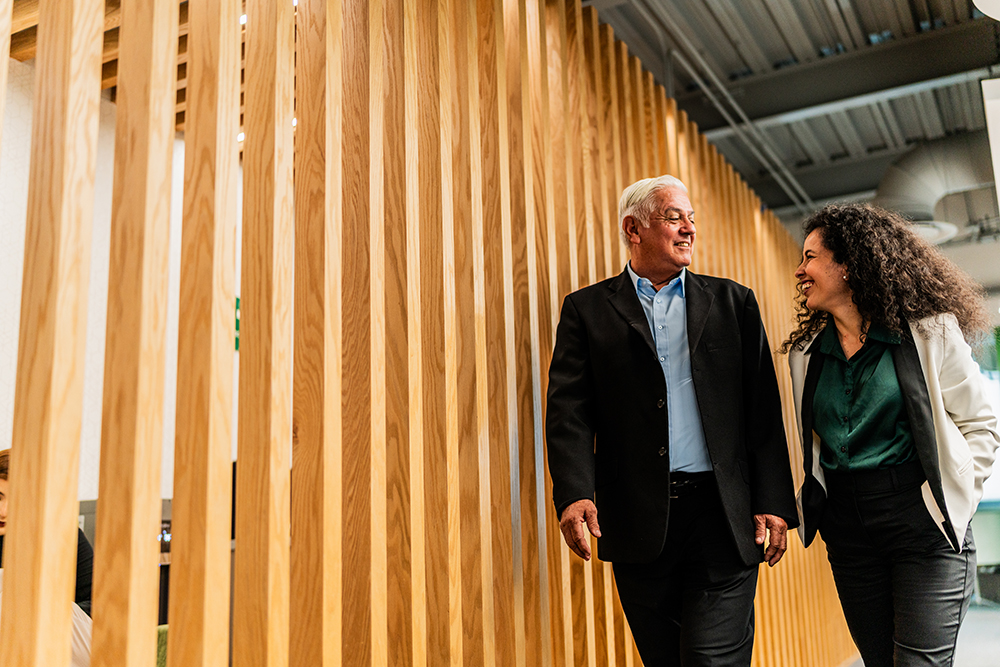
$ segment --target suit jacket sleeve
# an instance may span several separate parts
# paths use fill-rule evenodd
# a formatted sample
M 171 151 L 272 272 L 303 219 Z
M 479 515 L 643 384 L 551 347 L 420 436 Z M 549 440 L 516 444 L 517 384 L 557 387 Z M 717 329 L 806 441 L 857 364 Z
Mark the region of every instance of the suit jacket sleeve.
M 594 437 L 596 433 L 593 384 L 589 358 L 586 328 L 571 298 L 567 297 L 563 303 L 549 375 L 547 399 L 546 436 L 549 467 L 553 483 L 553 499 L 559 516 L 570 503 L 583 499 L 594 499 L 595 477 Z
M 939 373 L 940 389 L 945 408 L 966 441 L 973 465 L 975 478 L 973 494 L 973 508 L 982 497 L 984 482 L 990 475 L 1000 442 L 997 417 L 984 390 L 983 378 L 954 316 L 942 318 L 945 330 L 941 338 L 944 349 Z
M 761 318 L 759 307 L 753 292 L 748 290 L 743 306 L 742 320 L 744 417 L 753 514 L 770 514 L 782 517 L 791 529 L 799 525 L 798 514 L 794 498 L 793 484 L 779 391 L 771 351 Z

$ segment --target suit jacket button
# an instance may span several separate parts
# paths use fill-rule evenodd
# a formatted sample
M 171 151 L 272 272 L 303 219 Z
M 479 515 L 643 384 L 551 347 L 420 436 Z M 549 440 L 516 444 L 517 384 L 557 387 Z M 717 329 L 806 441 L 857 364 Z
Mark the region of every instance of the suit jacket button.
M 665 455 L 666 455 L 667 451 L 665 447 L 661 447 L 658 452 L 661 457 Z
M 665 404 L 664 398 L 663 400 L 662 398 L 658 400 L 657 405 L 658 408 L 663 408 Z

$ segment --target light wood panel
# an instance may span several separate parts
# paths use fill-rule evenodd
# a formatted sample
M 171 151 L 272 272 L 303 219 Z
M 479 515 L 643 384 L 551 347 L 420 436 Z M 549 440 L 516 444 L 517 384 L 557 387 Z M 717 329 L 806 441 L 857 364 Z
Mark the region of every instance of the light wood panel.
M 13 0 L 0 0 L 0 54 L 9 53 L 12 28 L 12 20 Z M 0 118 L 3 118 L 7 87 L 8 66 L 0 66 Z M 0 127 L 0 141 L 2 141 L 2 127 Z
M 6 531 L 5 569 L 9 572 L 3 598 L 3 623 L 0 632 L 0 663 L 7 665 L 68 664 L 70 653 L 70 604 L 74 592 L 77 498 L 88 271 L 98 123 L 98 89 L 101 3 L 97 0 L 42 1 L 39 11 L 46 23 L 40 33 L 32 131 L 28 197 L 9 494 L 10 522 Z
M 774 346 L 790 325 L 796 245 L 740 178 L 591 8 L 570 0 L 304 0 L 297 9 L 261 0 L 249 2 L 247 28 L 239 27 L 240 2 L 168 2 L 171 16 L 155 21 L 161 77 L 178 79 L 151 97 L 185 128 L 186 160 L 170 642 L 170 664 L 220 665 L 227 658 L 228 540 L 234 201 L 239 112 L 246 112 L 243 324 L 234 663 L 333 665 L 640 665 L 608 564 L 571 557 L 558 530 L 543 450 L 544 394 L 561 301 L 569 291 L 620 272 L 629 255 L 618 239 L 617 200 L 623 188 L 637 179 L 672 173 L 686 182 L 699 218 L 694 270 L 734 278 L 754 288 Z M 849 657 L 849 642 L 821 548 L 805 551 L 795 541 L 779 568 L 761 573 L 755 666 L 836 665 Z M 120 83 L 119 119 L 139 123 L 129 91 L 129 6 L 113 0 L 94 12 L 95 60 L 93 88 Z M 115 628 L 98 618 L 95 653 L 145 652 L 150 623 L 130 611 Z M 102 501 L 154 505 L 129 479 L 154 478 L 150 459 L 132 474 L 118 471 L 130 458 L 116 455 L 102 474 Z M 101 523 L 115 549 L 98 544 L 99 607 L 114 608 L 105 572 L 142 580 L 136 568 L 116 566 L 131 538 Z M 15 0 L 10 28 L 18 55 L 28 54 L 47 24 L 36 0 Z M 109 392 L 122 392 L 117 358 L 137 351 L 114 342 L 134 327 L 110 317 Z M 297 10 L 296 140 L 292 141 L 292 14 Z M 126 159 L 144 144 L 122 139 L 116 169 L 141 178 Z M 55 479 L 50 459 L 38 458 L 25 479 Z M 156 411 L 136 407 L 133 431 L 156 421 Z M 786 360 L 778 358 L 780 387 L 787 404 Z M 136 406 L 157 401 L 138 388 L 129 398 Z M 164 272 L 157 273 L 119 287 L 137 289 Z M 800 465 L 794 428 L 789 429 L 794 466 Z M 146 439 L 136 456 L 153 454 L 156 442 Z M 295 267 L 294 347 L 290 290 Z M 106 440 L 121 421 L 109 413 Z M 134 589 L 122 584 L 113 592 L 124 600 Z
M 233 641 L 233 665 L 278 667 L 288 664 L 290 503 L 292 290 L 293 214 L 293 133 L 294 17 L 291 5 L 263 0 L 247 1 L 246 55 L 248 68 L 254 74 L 247 82 L 243 163 L 244 183 L 238 445 Z
M 171 168 L 173 149 L 173 92 L 175 68 L 171 60 L 176 42 L 177 8 L 176 0 L 162 0 L 143 3 L 126 3 L 122 12 L 122 68 L 117 120 L 104 384 L 99 499 L 96 532 L 93 608 L 101 610 L 93 635 L 92 665 L 145 665 L 156 649 L 159 546 L 154 537 L 159 533 L 161 517 L 160 470 L 164 388 Z
M 343 9 L 340 0 L 300 0 L 296 17 L 296 97 L 298 101 L 295 161 L 295 269 L 292 486 L 291 501 L 290 587 L 296 593 L 290 597 L 290 664 L 329 667 L 342 664 L 343 556 L 343 461 L 342 418 L 343 222 L 343 50 Z
M 228 660 L 231 505 L 232 490 L 231 441 L 232 385 L 235 326 L 234 309 L 235 241 L 238 152 L 232 138 L 238 130 L 239 25 L 240 5 L 238 0 L 224 0 L 213 4 L 196 3 L 191 12 L 188 106 L 194 120 L 185 131 L 184 216 L 182 235 L 180 300 L 187 305 L 180 310 L 179 324 L 174 495 L 172 504 L 171 583 L 169 610 L 168 667 L 219 665 Z

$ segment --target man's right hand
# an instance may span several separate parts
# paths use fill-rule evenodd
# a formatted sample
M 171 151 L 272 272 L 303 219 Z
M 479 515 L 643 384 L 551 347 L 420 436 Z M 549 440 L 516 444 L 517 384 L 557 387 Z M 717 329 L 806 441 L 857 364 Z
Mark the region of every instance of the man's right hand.
M 592 535 L 599 538 L 601 534 L 597 518 L 597 510 L 593 502 L 588 499 L 582 499 L 571 504 L 564 509 L 560 521 L 560 529 L 569 548 L 580 557 L 589 561 L 591 557 L 591 551 L 588 540 L 583 528 L 584 523 Z

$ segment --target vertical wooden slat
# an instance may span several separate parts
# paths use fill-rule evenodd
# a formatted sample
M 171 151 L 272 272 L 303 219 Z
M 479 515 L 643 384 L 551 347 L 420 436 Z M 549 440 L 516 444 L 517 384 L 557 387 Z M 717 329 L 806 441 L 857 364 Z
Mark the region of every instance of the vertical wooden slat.
M 238 155 L 234 139 L 238 130 L 239 96 L 240 2 L 233 0 L 216 3 L 194 3 L 189 9 L 187 116 L 185 135 L 184 225 L 182 235 L 180 300 L 187 305 L 180 310 L 179 325 L 174 496 L 172 504 L 171 589 L 169 608 L 168 665 L 208 667 L 228 662 L 231 495 L 231 424 L 234 341 L 234 256 Z
M 606 224 L 610 247 L 614 249 L 612 253 L 612 266 L 609 272 L 614 273 L 621 271 L 626 260 L 627 252 L 618 232 L 618 200 L 624 188 L 623 161 L 619 129 L 622 123 L 618 92 L 618 80 L 617 55 L 613 30 L 610 25 L 604 24 L 599 27 L 599 55 L 603 80 L 602 103 L 605 119 L 605 124 L 603 153 L 605 161 L 607 196 L 607 219 Z
M 439 6 L 435 2 L 425 6 L 411 0 L 404 7 L 407 263 L 407 324 L 409 355 L 410 509 L 411 536 L 411 626 L 413 665 L 446 665 L 449 660 L 450 604 L 448 582 L 451 565 L 448 550 L 449 524 L 442 525 L 437 518 L 448 514 L 445 379 L 443 264 L 442 243 L 442 99 L 439 43 Z
M 370 0 L 368 22 L 370 63 L 369 132 L 370 139 L 368 244 L 370 260 L 368 277 L 370 334 L 369 345 L 371 367 L 368 401 L 371 409 L 369 451 L 370 550 L 368 555 L 371 573 L 369 585 L 371 648 L 371 665 L 378 667 L 388 664 L 388 623 L 389 607 L 397 602 L 388 600 L 388 449 L 387 445 L 389 406 L 387 402 L 389 343 L 387 339 L 387 243 L 384 235 L 387 218 L 398 210 L 399 181 L 392 181 L 398 157 L 392 104 L 398 91 L 391 67 L 393 60 L 390 50 L 397 46 L 397 3 L 393 0 Z
M 600 34 L 597 10 L 591 6 L 583 9 L 583 37 L 588 90 L 588 107 L 590 127 L 589 160 L 591 177 L 590 212 L 593 227 L 594 251 L 597 268 L 596 279 L 603 279 L 615 272 L 612 251 L 616 248 L 615 237 L 609 236 L 608 229 L 615 227 L 608 217 L 609 205 L 608 183 L 612 176 L 608 169 L 607 115 L 604 109 L 606 86 L 600 52 Z
M 484 283 L 482 307 L 484 318 L 484 345 L 481 350 L 477 340 L 477 354 L 481 354 L 486 373 L 483 391 L 489 399 L 481 414 L 488 422 L 489 480 L 487 486 L 493 511 L 488 535 L 492 574 L 489 581 L 490 591 L 484 591 L 484 608 L 492 603 L 494 634 L 486 634 L 487 642 L 493 642 L 496 662 L 501 665 L 516 664 L 517 647 L 514 623 L 514 576 L 509 546 L 512 540 L 520 553 L 520 526 L 519 507 L 512 506 L 511 485 L 511 448 L 516 446 L 517 414 L 514 393 L 513 349 L 514 345 L 511 254 L 511 159 L 509 138 L 513 129 L 520 135 L 520 127 L 511 123 L 509 94 L 510 84 L 505 52 L 506 37 L 503 5 L 500 0 L 478 0 L 477 5 L 478 36 L 480 165 L 482 220 L 482 241 L 474 246 L 482 249 Z
M 441 224 L 441 282 L 443 313 L 444 438 L 440 441 L 430 440 L 428 456 L 439 455 L 428 483 L 429 494 L 435 493 L 437 501 L 433 503 L 428 495 L 427 510 L 438 521 L 445 517 L 445 530 L 430 531 L 428 561 L 437 564 L 428 575 L 429 599 L 445 601 L 445 605 L 432 605 L 428 621 L 431 627 L 428 655 L 433 664 L 461 665 L 466 645 L 463 641 L 464 592 L 475 585 L 465 586 L 464 569 L 460 442 L 471 442 L 475 363 L 468 342 L 472 328 L 460 319 L 460 313 L 471 313 L 467 299 L 459 297 L 469 293 L 471 282 L 468 278 L 468 255 L 456 258 L 456 247 L 466 250 L 456 232 L 469 222 L 470 195 L 469 145 L 466 140 L 469 130 L 468 114 L 462 93 L 466 89 L 467 79 L 459 74 L 458 57 L 466 48 L 462 19 L 465 15 L 452 0 L 437 0 L 438 18 L 440 92 Z M 444 512 L 436 512 L 443 504 Z
M 508 351 L 507 377 L 510 429 L 509 457 L 512 533 L 509 543 L 513 553 L 514 665 L 539 664 L 542 653 L 538 539 L 538 480 L 536 476 L 541 449 L 540 424 L 540 402 L 536 400 L 539 385 L 537 357 L 537 275 L 535 271 L 536 183 L 533 144 L 537 139 L 534 131 L 531 100 L 539 94 L 537 63 L 533 69 L 531 58 L 537 59 L 540 42 L 537 19 L 537 0 L 505 0 L 502 5 L 504 20 L 504 44 L 508 116 L 509 199 L 510 203 L 509 224 L 510 245 L 503 244 L 506 299 L 511 308 L 507 311 L 506 343 Z M 535 18 L 529 29 L 529 3 L 534 5 Z
M 169 216 L 174 124 L 174 94 L 178 4 L 173 0 L 161 0 L 144 3 L 126 3 L 122 10 L 115 172 L 113 195 L 99 497 L 97 529 L 93 594 L 94 608 L 101 610 L 94 628 L 92 665 L 144 665 L 156 647 L 158 545 L 153 537 L 159 532 L 161 516 L 160 473 L 164 374 Z
M 461 355 L 470 362 L 459 373 L 459 385 L 471 399 L 464 407 L 471 408 L 461 428 L 464 446 L 460 448 L 462 503 L 464 660 L 466 664 L 496 665 L 496 629 L 494 604 L 491 472 L 487 345 L 484 239 L 484 193 L 488 190 L 484 174 L 485 149 L 482 107 L 489 103 L 482 100 L 480 50 L 482 41 L 496 42 L 495 33 L 481 30 L 478 2 L 457 2 L 457 22 L 462 25 L 457 61 L 464 64 L 465 74 L 459 86 L 459 94 L 463 104 L 463 140 L 468 144 L 468 152 L 461 155 L 463 166 L 468 168 L 467 195 L 463 184 L 461 215 L 456 209 L 456 267 L 460 316 L 469 330 L 460 345 L 469 347 Z M 486 68 L 487 75 L 494 76 L 492 68 Z
M 384 400 L 385 516 L 372 519 L 384 524 L 386 577 L 381 594 L 386 596 L 386 629 L 377 631 L 386 633 L 385 659 L 389 665 L 412 665 L 418 645 L 421 657 L 425 654 L 422 621 L 415 617 L 416 595 L 423 597 L 423 572 L 415 581 L 413 567 L 423 564 L 422 523 L 411 501 L 423 480 L 412 478 L 422 465 L 421 326 L 419 313 L 410 313 L 410 307 L 420 296 L 418 195 L 413 194 L 420 182 L 409 178 L 406 161 L 419 159 L 416 149 L 418 125 L 408 126 L 407 120 L 415 116 L 414 102 L 407 105 L 409 72 L 415 65 L 414 49 L 406 28 L 408 9 L 402 0 L 387 0 L 384 5 L 383 52 L 384 91 L 382 197 L 384 212 L 371 245 L 383 260 L 384 290 L 384 330 L 375 334 L 383 337 L 384 359 L 383 393 L 372 395 L 372 401 Z M 421 542 L 420 555 L 414 554 L 415 539 Z M 421 598 L 419 614 L 421 618 L 426 605 Z M 415 623 L 421 627 L 420 636 L 414 636 Z M 373 600 L 380 593 L 373 587 Z
M 296 96 L 298 100 L 295 163 L 295 278 L 293 406 L 292 533 L 290 573 L 291 580 L 289 664 L 327 667 L 342 664 L 342 559 L 343 546 L 342 428 L 342 274 L 343 198 L 342 194 L 343 12 L 340 0 L 300 0 L 297 11 Z
M 552 221 L 552 173 L 547 46 L 547 28 L 544 18 L 544 0 L 525 0 L 525 10 L 527 103 L 525 107 L 525 135 L 532 137 L 527 147 L 525 178 L 530 197 L 526 197 L 525 248 L 530 351 L 529 368 L 524 371 L 530 378 L 532 429 L 520 440 L 524 547 L 526 616 L 526 665 L 548 667 L 552 665 L 553 639 L 549 623 L 553 608 L 549 585 L 550 576 L 547 537 L 551 529 L 543 435 L 544 421 L 544 397 L 547 386 L 547 363 L 551 348 L 551 303 L 549 290 L 548 235 Z
M 343 161 L 343 348 L 342 352 L 343 504 L 343 659 L 345 665 L 370 665 L 372 660 L 371 563 L 371 467 L 372 463 L 371 374 L 370 215 L 370 81 L 369 12 L 375 10 L 367 0 L 344 4 L 343 9 L 344 28 L 343 45 L 344 62 Z
M 247 2 L 246 67 L 253 75 L 247 79 L 245 108 L 243 241 L 241 283 L 241 330 L 234 598 L 233 664 L 277 667 L 288 664 L 290 499 L 292 257 L 293 247 L 293 133 L 294 18 L 292 5 L 262 0 Z
M 5 569 L 17 574 L 6 581 L 0 644 L 0 663 L 7 665 L 58 665 L 70 662 L 70 604 L 74 587 L 77 498 L 88 271 L 99 105 L 101 3 L 95 0 L 45 0 L 41 4 L 29 183 L 10 479 L 10 524 L 7 530 Z
M 13 0 L 0 0 L 0 53 L 5 54 L 9 54 L 10 50 L 10 44 L 12 21 Z M 4 118 L 4 112 L 7 88 L 7 80 L 9 67 L 5 64 L 0 66 L 0 119 Z M 0 141 L 2 141 L 2 122 L 0 122 Z

